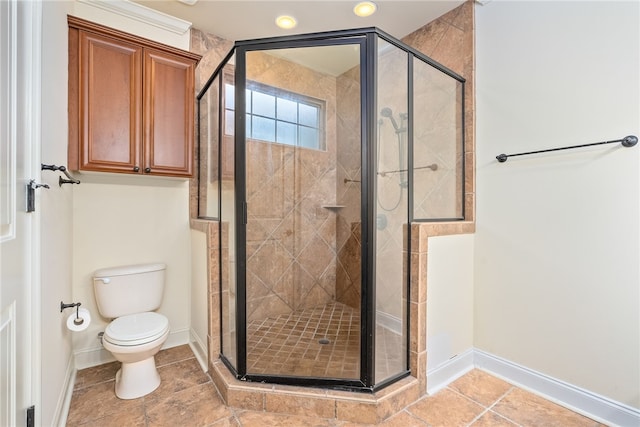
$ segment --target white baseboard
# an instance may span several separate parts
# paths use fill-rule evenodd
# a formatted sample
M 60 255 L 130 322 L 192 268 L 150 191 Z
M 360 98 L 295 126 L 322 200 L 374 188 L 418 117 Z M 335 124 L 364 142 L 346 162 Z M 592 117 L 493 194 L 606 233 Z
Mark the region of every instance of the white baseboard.
M 640 426 L 640 410 L 620 403 L 608 398 L 578 387 L 477 349 L 469 349 L 435 368 L 427 371 L 427 393 L 431 395 L 445 387 L 475 367 L 489 373 L 521 388 L 543 397 L 553 402 L 597 421 L 611 426 L 632 427 Z
M 101 346 L 99 347 L 82 350 L 74 353 L 75 363 L 75 369 L 81 369 L 96 366 L 111 362 L 116 360 L 111 353 Z M 189 329 L 181 329 L 183 330 L 171 331 L 162 349 L 170 348 L 189 343 L 190 336 Z
M 115 361 L 111 353 L 106 350 L 102 347 L 97 348 L 93 348 L 81 350 L 74 353 L 75 365 L 76 369 L 78 370 L 100 365 L 114 361 Z
M 171 348 L 189 343 L 190 333 L 189 327 L 184 329 L 180 330 L 171 331 L 170 334 L 162 348 L 163 349 Z
M 398 335 L 402 335 L 402 321 L 399 317 L 380 311 L 376 311 L 376 324 L 382 326 Z
M 204 372 L 208 372 L 207 353 L 207 347 L 192 328 L 190 331 L 190 336 L 189 345 Z
M 439 366 L 431 370 L 427 371 L 427 394 L 432 395 L 474 368 L 474 349 L 470 349 L 462 353 L 453 357 Z
M 76 373 L 77 373 L 73 356 L 71 356 L 68 363 L 65 375 L 65 381 L 61 389 L 64 390 L 58 403 L 54 417 L 54 425 L 61 427 L 65 427 L 67 423 L 67 419 L 71 401 L 75 384 Z
M 474 366 L 524 389 L 540 395 L 547 399 L 604 424 L 625 427 L 640 426 L 640 410 L 628 406 L 546 375 L 477 349 L 474 349 Z

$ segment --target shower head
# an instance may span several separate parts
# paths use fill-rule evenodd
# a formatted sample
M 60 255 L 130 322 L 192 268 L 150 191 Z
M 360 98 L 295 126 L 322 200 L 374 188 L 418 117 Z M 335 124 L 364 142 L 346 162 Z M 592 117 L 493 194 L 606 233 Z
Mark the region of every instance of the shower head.
M 389 118 L 393 116 L 393 112 L 392 112 L 391 108 L 387 107 L 383 107 L 385 108 L 382 108 L 381 113 L 380 111 L 381 116 Z
M 382 117 L 389 118 L 396 132 L 402 131 L 398 125 L 393 116 L 393 112 L 390 107 L 385 107 L 381 109 L 380 114 Z

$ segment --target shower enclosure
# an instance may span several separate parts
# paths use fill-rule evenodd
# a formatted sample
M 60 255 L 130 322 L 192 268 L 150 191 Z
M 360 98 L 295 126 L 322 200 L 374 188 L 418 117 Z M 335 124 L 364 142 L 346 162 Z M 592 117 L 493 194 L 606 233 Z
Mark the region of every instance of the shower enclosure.
M 219 222 L 220 258 L 212 261 L 219 269 L 221 332 L 220 357 L 237 378 L 252 381 L 331 387 L 352 390 L 376 390 L 409 374 L 410 325 L 411 239 L 409 224 L 416 221 L 464 220 L 463 78 L 376 28 L 370 28 L 237 42 L 198 96 L 199 167 L 198 217 Z

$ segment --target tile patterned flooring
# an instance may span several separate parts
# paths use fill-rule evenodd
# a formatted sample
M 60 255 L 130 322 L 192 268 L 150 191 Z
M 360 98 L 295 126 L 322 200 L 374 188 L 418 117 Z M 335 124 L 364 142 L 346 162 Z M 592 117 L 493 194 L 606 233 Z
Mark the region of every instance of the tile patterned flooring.
M 342 303 L 331 303 L 321 306 L 262 320 L 254 320 L 247 325 L 247 344 L 248 372 L 254 374 L 267 374 L 287 376 L 311 376 L 329 378 L 343 378 L 358 379 L 360 371 L 360 326 L 359 311 Z M 376 357 L 377 365 L 376 378 L 383 379 L 403 370 L 403 356 L 402 337 L 379 325 L 376 329 Z
M 136 426 L 145 427 L 168 426 L 243 427 L 362 427 L 366 425 L 315 417 L 296 416 L 235 409 L 225 406 L 209 376 L 202 371 L 190 348 L 184 345 L 159 352 L 155 359 L 163 382 L 156 391 L 142 398 L 131 400 L 119 400 L 114 393 L 114 377 L 120 363 L 114 362 L 78 371 L 66 426 L 90 426 L 109 427 Z M 380 425 L 386 427 L 472 426 L 476 427 L 493 426 L 497 427 L 520 426 L 542 427 L 603 426 L 596 422 L 479 370 L 473 370 L 432 396 L 427 396 L 410 405 Z
M 359 365 L 360 325 L 358 313 L 353 309 L 338 302 L 273 318 L 251 321 L 247 327 L 247 368 L 249 373 L 283 375 L 355 378 L 359 377 Z M 326 340 L 324 344 L 320 340 Z

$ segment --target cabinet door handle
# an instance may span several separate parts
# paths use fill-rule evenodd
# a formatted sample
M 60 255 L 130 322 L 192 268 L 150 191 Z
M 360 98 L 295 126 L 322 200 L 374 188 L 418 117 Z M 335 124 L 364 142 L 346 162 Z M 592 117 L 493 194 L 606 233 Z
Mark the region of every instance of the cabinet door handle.
M 136 165 L 133 169 L 134 172 L 139 172 L 140 168 L 137 166 Z
M 152 170 L 148 167 L 146 168 L 145 169 L 145 173 L 150 173 L 151 171 Z

